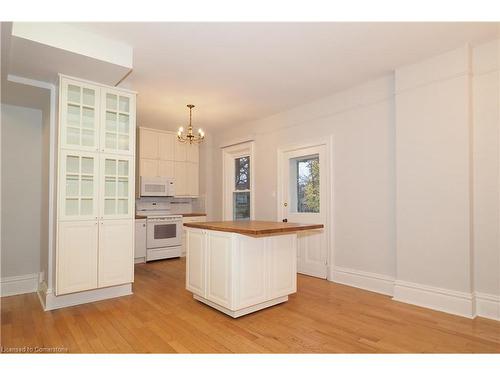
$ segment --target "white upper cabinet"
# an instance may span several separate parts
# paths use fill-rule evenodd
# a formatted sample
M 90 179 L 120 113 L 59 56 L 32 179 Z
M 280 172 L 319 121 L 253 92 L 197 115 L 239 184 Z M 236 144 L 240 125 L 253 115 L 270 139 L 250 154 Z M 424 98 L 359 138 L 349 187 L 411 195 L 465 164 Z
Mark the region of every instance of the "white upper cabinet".
M 151 159 L 155 160 L 159 158 L 159 140 L 158 142 L 159 137 L 157 132 L 155 131 L 143 128 L 140 128 L 140 132 L 139 134 L 140 140 L 139 145 L 140 151 L 140 158 Z
M 197 144 L 192 144 L 190 145 L 186 145 L 187 149 L 187 155 L 186 160 L 193 163 L 199 163 L 199 145 Z
M 175 134 L 167 133 L 161 133 L 157 135 L 159 144 L 159 160 L 171 161 L 175 160 L 174 151 L 175 143 L 178 143 L 177 139 Z
M 143 177 L 154 177 L 159 176 L 159 160 L 151 159 L 145 159 L 141 158 L 139 164 L 139 175 Z
M 176 140 L 174 150 L 174 155 L 175 161 L 186 161 L 187 157 L 187 145 Z
M 176 196 L 181 197 L 197 197 L 199 194 L 199 145 L 182 143 L 177 140 L 177 136 L 174 132 L 158 130 L 146 128 L 139 128 L 138 174 L 143 177 L 151 177 L 158 176 L 173 177 L 175 180 L 175 186 Z
M 175 190 L 175 196 L 188 196 L 187 179 L 187 170 L 186 165 L 189 163 L 181 162 L 175 162 L 174 165 Z
M 97 220 L 98 212 L 97 206 L 98 202 L 98 169 L 99 163 L 97 153 L 79 151 L 65 150 L 59 154 L 60 165 L 59 184 L 59 220 Z
M 189 196 L 198 196 L 199 194 L 199 167 L 198 163 L 194 163 L 188 162 L 190 163 L 185 163 L 187 169 L 186 172 L 187 177 L 186 186 L 186 195 Z
M 98 151 L 99 143 L 99 121 L 100 87 L 65 78 L 61 80 L 61 88 L 60 109 L 61 113 L 60 122 L 60 147 L 66 149 L 73 149 L 87 151 Z
M 101 164 L 100 169 L 102 173 L 100 192 L 101 190 L 100 219 L 107 219 L 133 218 L 134 208 L 134 161 L 133 157 L 118 156 L 113 154 L 103 154 L 101 157 Z
M 135 148 L 135 95 L 126 93 L 116 90 L 101 88 L 101 104 L 102 108 L 101 115 L 101 142 L 100 146 L 101 152 L 128 155 L 133 155 Z

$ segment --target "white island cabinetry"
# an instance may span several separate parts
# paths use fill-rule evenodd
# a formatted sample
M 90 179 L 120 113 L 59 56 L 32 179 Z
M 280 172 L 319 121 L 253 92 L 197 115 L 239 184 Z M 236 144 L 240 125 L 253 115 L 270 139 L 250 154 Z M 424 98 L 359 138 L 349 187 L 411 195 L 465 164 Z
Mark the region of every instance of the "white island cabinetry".
M 287 223 L 252 222 L 243 223 L 235 222 L 185 223 L 187 233 L 186 240 L 187 253 L 186 258 L 186 288 L 191 291 L 196 299 L 235 318 L 288 300 L 288 295 L 296 293 L 297 251 L 297 235 L 295 230 L 317 229 L 319 225 L 308 226 Z M 253 223 L 262 228 L 275 228 L 267 230 L 255 230 L 253 234 L 241 233 L 240 229 L 246 225 L 252 226 Z M 273 231 L 277 228 L 286 229 Z

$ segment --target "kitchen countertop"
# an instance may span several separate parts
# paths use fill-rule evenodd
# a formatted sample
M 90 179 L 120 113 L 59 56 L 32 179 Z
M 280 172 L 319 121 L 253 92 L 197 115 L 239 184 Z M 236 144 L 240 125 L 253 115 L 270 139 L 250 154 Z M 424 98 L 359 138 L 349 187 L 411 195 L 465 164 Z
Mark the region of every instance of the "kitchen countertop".
M 181 215 L 184 217 L 194 217 L 203 216 L 207 216 L 207 214 L 206 213 L 202 213 L 196 212 L 194 213 L 173 213 L 171 214 Z M 135 217 L 136 220 L 142 219 L 146 219 L 147 217 L 144 215 L 140 215 L 136 214 Z
M 248 235 L 262 235 L 282 233 L 287 233 L 315 229 L 320 229 L 325 226 L 322 224 L 311 224 L 289 223 L 266 221 L 220 221 L 216 222 L 203 222 L 185 223 L 184 226 L 194 228 L 210 230 L 243 234 Z

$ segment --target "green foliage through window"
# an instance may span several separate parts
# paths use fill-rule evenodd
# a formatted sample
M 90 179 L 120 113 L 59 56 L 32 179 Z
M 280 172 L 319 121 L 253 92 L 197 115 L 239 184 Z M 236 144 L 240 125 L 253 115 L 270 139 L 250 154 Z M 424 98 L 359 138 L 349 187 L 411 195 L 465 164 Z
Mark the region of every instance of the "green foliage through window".
M 320 207 L 320 183 L 319 156 L 309 158 L 297 161 L 297 212 L 312 213 L 319 213 Z

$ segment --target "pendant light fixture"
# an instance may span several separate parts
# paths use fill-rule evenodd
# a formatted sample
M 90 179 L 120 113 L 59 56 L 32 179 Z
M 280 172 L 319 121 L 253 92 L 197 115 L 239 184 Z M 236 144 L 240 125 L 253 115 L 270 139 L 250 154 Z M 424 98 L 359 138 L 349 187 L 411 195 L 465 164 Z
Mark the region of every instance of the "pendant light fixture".
M 192 104 L 188 104 L 187 107 L 188 107 L 190 112 L 189 123 L 188 129 L 186 134 L 184 134 L 184 128 L 180 126 L 177 133 L 177 137 L 180 142 L 185 143 L 193 144 L 194 143 L 198 143 L 202 142 L 205 136 L 205 135 L 202 129 L 198 129 L 198 134 L 194 134 L 193 132 L 192 121 L 192 110 L 195 106 Z

